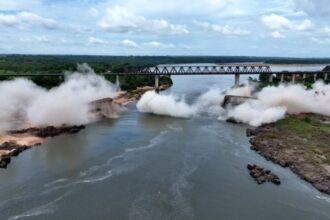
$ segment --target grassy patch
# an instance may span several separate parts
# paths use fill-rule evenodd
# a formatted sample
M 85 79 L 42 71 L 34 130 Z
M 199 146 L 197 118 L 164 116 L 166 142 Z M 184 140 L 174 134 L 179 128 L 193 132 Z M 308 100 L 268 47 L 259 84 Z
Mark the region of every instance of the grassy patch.
M 278 122 L 278 125 L 280 129 L 289 130 L 294 132 L 298 132 L 300 134 L 311 134 L 316 132 L 319 133 L 321 132 L 326 134 L 324 135 L 330 135 L 330 124 L 326 124 L 321 122 L 320 116 L 314 115 L 298 116 L 292 115 Z
M 307 159 L 314 160 L 312 155 L 322 155 L 328 159 L 323 160 L 318 162 L 323 163 L 330 164 L 330 124 L 326 123 L 325 122 L 330 120 L 330 118 L 323 116 L 311 114 L 305 115 L 291 115 L 280 121 L 275 124 L 279 131 L 278 135 L 280 139 L 284 140 L 284 143 L 286 143 L 286 148 L 291 148 L 297 150 L 302 150 L 307 153 Z
M 329 165 L 330 165 L 330 154 L 323 162 Z

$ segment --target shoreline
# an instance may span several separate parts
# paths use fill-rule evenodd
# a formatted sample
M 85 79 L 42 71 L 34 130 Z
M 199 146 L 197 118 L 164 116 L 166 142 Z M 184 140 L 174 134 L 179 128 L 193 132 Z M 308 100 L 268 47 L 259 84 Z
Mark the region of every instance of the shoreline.
M 51 126 L 40 128 L 34 127 L 16 131 L 11 131 L 7 134 L 4 135 L 0 135 L 0 168 L 7 168 L 11 161 L 11 158 L 17 156 L 24 151 L 31 148 L 35 146 L 41 145 L 48 137 L 53 137 L 58 136 L 65 133 L 70 134 L 78 133 L 81 130 L 86 128 L 83 124 L 79 126 L 71 126 L 57 127 Z
M 330 195 L 330 146 L 328 145 L 330 142 L 330 117 L 323 116 L 312 114 L 303 114 L 299 115 L 290 115 L 278 122 L 261 126 L 254 129 L 247 129 L 247 136 L 250 137 L 251 149 L 255 151 L 268 160 L 285 168 L 288 168 L 302 179 L 310 183 L 315 188 L 321 192 Z

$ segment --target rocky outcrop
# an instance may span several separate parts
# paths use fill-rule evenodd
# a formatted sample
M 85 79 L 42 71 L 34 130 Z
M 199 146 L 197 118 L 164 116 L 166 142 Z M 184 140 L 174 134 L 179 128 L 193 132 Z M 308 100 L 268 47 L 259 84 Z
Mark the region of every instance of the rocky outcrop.
M 65 133 L 71 134 L 76 133 L 85 128 L 84 124 L 79 126 L 59 127 L 49 126 L 41 128 L 31 128 L 15 131 L 8 132 L 11 134 L 28 134 L 34 136 L 40 137 L 42 138 L 58 136 L 59 135 Z
M 11 161 L 11 157 L 15 157 L 19 155 L 22 152 L 31 147 L 30 146 L 20 145 L 19 145 L 13 142 L 6 142 L 0 145 L 0 150 L 8 153 L 6 153 L 1 156 L 0 157 L 0 168 L 7 168 L 8 165 Z
M 11 131 L 10 134 L 19 139 L 19 137 L 26 136 L 37 137 L 44 138 L 57 136 L 61 134 L 66 133 L 71 134 L 76 133 L 85 128 L 85 126 L 81 125 L 81 126 L 59 127 L 50 126 L 42 128 L 31 128 L 15 131 Z M 11 158 L 17 156 L 22 152 L 36 145 L 21 145 L 14 141 L 8 141 L 3 143 L 0 146 L 0 168 L 7 168 L 8 164 L 11 162 Z
M 229 118 L 225 121 L 228 123 L 237 124 L 241 124 L 241 122 L 240 122 L 234 118 L 232 117 Z
M 279 129 L 276 124 L 268 124 L 255 129 L 248 129 L 246 134 L 250 137 L 251 149 L 257 152 L 268 160 L 280 165 L 280 166 L 289 168 L 300 177 L 312 184 L 315 188 L 324 193 L 330 194 L 330 174 L 322 165 L 323 156 L 318 153 L 312 148 L 312 144 L 317 145 L 315 140 L 311 140 L 305 136 L 296 135 L 294 132 L 290 132 Z M 322 137 L 323 139 L 329 137 Z
M 249 164 L 247 167 L 250 172 L 251 177 L 253 177 L 256 181 L 258 184 L 262 184 L 266 182 L 271 182 L 275 184 L 276 185 L 280 185 L 281 183 L 281 182 L 278 176 L 274 174 L 269 170 L 267 170 L 259 166 L 254 164 L 254 165 Z

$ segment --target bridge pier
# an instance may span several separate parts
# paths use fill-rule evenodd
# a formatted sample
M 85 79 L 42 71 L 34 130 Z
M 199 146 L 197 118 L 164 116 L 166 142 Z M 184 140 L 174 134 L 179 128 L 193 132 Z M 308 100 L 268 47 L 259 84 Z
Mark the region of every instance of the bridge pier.
M 240 86 L 240 74 L 239 73 L 235 73 L 235 82 L 234 87 L 237 88 Z
M 303 77 L 304 82 L 305 81 L 307 77 L 306 73 L 304 73 L 302 79 Z
M 324 76 L 324 81 L 327 81 L 328 79 L 328 73 L 325 73 Z
M 118 91 L 122 90 L 120 88 L 120 79 L 119 75 L 116 75 L 116 83 L 115 81 L 117 91 Z
M 314 82 L 318 81 L 317 80 L 317 74 L 314 74 Z
M 159 75 L 156 75 L 155 78 L 155 90 L 158 94 L 159 90 Z
M 280 82 L 283 83 L 284 81 L 284 74 L 281 74 L 281 77 Z
M 296 80 L 296 75 L 294 74 L 292 74 L 292 83 L 295 84 Z
M 269 76 L 269 83 L 273 83 L 273 75 L 271 73 Z

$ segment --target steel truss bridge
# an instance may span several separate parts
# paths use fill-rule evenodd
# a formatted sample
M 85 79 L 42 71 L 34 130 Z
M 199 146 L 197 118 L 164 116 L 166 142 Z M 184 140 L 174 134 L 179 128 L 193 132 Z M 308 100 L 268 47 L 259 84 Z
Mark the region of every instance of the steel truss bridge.
M 283 83 L 284 79 L 284 75 L 290 75 L 292 78 L 292 83 L 295 83 L 296 77 L 297 75 L 301 75 L 304 80 L 307 75 L 313 74 L 315 82 L 318 75 L 321 74 L 325 81 L 328 79 L 328 74 L 330 74 L 330 71 L 287 71 L 275 72 L 271 70 L 271 65 L 261 64 L 225 64 L 221 65 L 209 64 L 180 64 L 174 65 L 170 64 L 168 65 L 159 65 L 152 67 L 148 67 L 140 69 L 130 69 L 119 73 L 107 72 L 99 75 L 110 76 L 108 75 L 116 76 L 116 83 L 119 89 L 120 85 L 119 76 L 136 75 L 148 75 L 155 76 L 155 87 L 159 88 L 159 76 L 184 75 L 235 75 L 235 86 L 239 86 L 240 80 L 240 75 L 244 75 L 263 74 L 269 76 L 269 81 L 272 82 L 275 75 L 277 77 L 280 76 Z M 64 73 L 56 74 L 1 74 L 0 76 L 7 77 L 31 77 L 35 76 L 64 77 L 65 75 Z
M 267 65 L 160 65 L 155 67 L 148 67 L 136 72 L 131 73 L 133 74 L 150 75 L 213 75 L 238 74 L 236 73 L 243 74 L 272 74 L 271 67 Z

